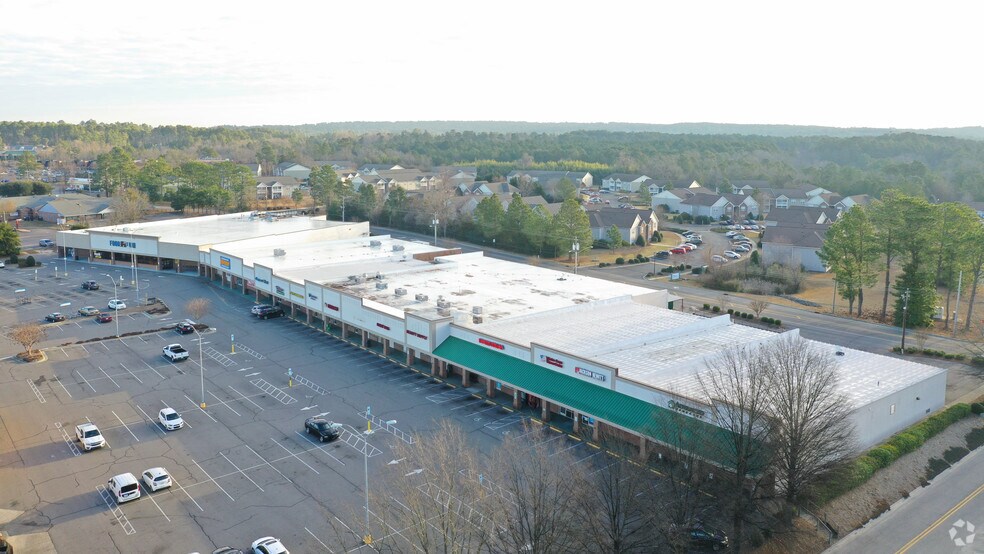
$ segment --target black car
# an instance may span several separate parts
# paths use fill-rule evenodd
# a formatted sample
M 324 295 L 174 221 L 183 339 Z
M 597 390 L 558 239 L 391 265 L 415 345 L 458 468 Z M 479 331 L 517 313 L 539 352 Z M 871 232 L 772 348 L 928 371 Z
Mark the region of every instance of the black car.
M 652 256 L 656 259 L 664 259 L 669 258 L 670 254 L 671 253 L 667 250 L 662 250 L 664 251 L 658 251 Z
M 88 280 L 82 282 L 82 288 L 86 290 L 99 290 L 100 286 L 96 281 L 92 280 Z
M 66 316 L 60 313 L 56 312 L 45 316 L 45 322 L 61 322 L 66 320 Z
M 317 436 L 321 442 L 329 442 L 338 439 L 341 433 L 342 429 L 341 425 L 330 421 L 322 417 L 314 416 L 305 420 L 305 429 L 306 433 Z
M 175 326 L 175 331 L 179 334 L 183 335 L 188 334 L 195 332 L 194 326 L 186 322 L 182 322 Z
M 690 529 L 689 534 L 689 539 L 691 547 L 701 550 L 711 550 L 716 551 L 729 548 L 728 537 L 721 531 L 708 527 L 700 525 Z
M 267 319 L 271 318 L 280 317 L 284 315 L 284 310 L 278 306 L 268 307 L 261 310 L 256 314 L 258 318 L 263 319 Z

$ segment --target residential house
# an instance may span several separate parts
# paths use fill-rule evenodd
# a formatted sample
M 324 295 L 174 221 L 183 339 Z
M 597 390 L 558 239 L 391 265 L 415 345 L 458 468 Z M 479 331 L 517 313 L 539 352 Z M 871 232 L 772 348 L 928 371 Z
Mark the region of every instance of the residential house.
M 777 263 L 784 266 L 794 267 L 801 266 L 805 271 L 825 272 L 827 269 L 820 259 L 817 253 L 823 245 L 825 234 L 830 225 L 824 224 L 806 224 L 802 225 L 776 226 L 767 228 L 761 239 L 762 245 L 762 264 L 767 266 Z
M 719 219 L 723 216 L 730 216 L 733 212 L 734 208 L 734 204 L 728 200 L 725 196 L 716 194 L 695 194 L 680 202 L 680 212 L 689 214 L 695 217 L 705 216 L 715 220 Z
M 239 164 L 245 167 L 256 177 L 262 177 L 262 165 L 257 163 L 247 163 L 245 164 Z
M 354 173 L 358 170 L 355 162 L 344 160 L 322 160 L 320 161 L 315 161 L 313 164 L 314 167 L 329 167 L 339 175 L 346 173 Z
M 870 204 L 871 200 L 870 196 L 866 194 L 861 194 L 857 195 L 854 195 L 841 198 L 837 201 L 829 205 L 845 212 L 855 206 L 866 206 Z
M 290 162 L 284 162 L 277 165 L 274 170 L 274 176 L 283 177 L 293 177 L 299 180 L 303 181 L 308 179 L 310 175 L 311 169 L 298 163 Z
M 728 200 L 733 205 L 730 216 L 735 219 L 744 219 L 748 217 L 756 216 L 761 213 L 758 201 L 752 195 L 732 194 L 721 195 Z
M 839 210 L 835 208 L 830 208 L 808 207 L 799 206 L 780 209 L 775 209 L 770 211 L 764 218 L 765 227 L 790 226 L 817 225 L 830 225 L 838 218 Z
M 619 230 L 622 240 L 628 244 L 635 244 L 640 237 L 647 245 L 658 226 L 658 220 L 652 210 L 638 210 L 606 207 L 587 211 L 591 225 L 592 237 L 596 240 L 608 240 L 608 232 L 614 226 Z
M 290 199 L 295 191 L 302 185 L 299 179 L 292 177 L 280 176 L 282 177 L 271 177 L 261 178 L 257 180 L 256 189 L 256 196 L 257 200 L 272 200 L 285 198 Z
M 110 206 L 110 199 L 106 198 L 93 197 L 86 195 L 65 195 L 56 197 L 49 201 L 37 211 L 37 215 L 46 222 L 60 224 L 86 224 L 93 220 L 102 220 L 114 211 Z
M 677 180 L 654 180 L 647 185 L 651 195 L 656 195 L 668 190 L 674 190 L 695 189 L 708 190 L 703 187 L 695 180 L 691 179 Z
M 734 181 L 728 181 L 728 185 L 730 185 L 733 194 L 753 195 L 758 190 L 771 189 L 772 187 L 768 181 L 762 180 L 736 180 Z
M 654 208 L 665 205 L 669 212 L 683 212 L 690 213 L 690 208 L 684 209 L 683 202 L 697 195 L 709 195 L 717 197 L 720 196 L 711 190 L 698 185 L 696 186 L 681 188 L 669 188 L 652 195 L 652 201 L 651 206 Z
M 653 179 L 645 175 L 615 173 L 604 178 L 602 182 L 602 190 L 617 192 L 636 192 L 645 187 L 647 188 L 654 183 Z
M 406 168 L 396 164 L 364 164 L 357 168 L 357 172 L 364 175 L 377 175 L 379 170 L 380 171 L 402 170 Z
M 587 172 L 557 171 L 521 170 L 510 171 L 506 179 L 511 184 L 515 178 L 518 182 L 527 181 L 539 184 L 545 194 L 552 197 L 556 197 L 556 185 L 565 178 L 570 180 L 576 188 L 591 188 L 593 185 L 593 176 Z
M 475 182 L 471 185 L 463 183 L 456 185 L 455 190 L 458 195 L 474 195 L 489 196 L 493 194 L 511 194 L 520 192 L 518 188 L 513 186 L 506 182 L 489 183 L 489 182 Z

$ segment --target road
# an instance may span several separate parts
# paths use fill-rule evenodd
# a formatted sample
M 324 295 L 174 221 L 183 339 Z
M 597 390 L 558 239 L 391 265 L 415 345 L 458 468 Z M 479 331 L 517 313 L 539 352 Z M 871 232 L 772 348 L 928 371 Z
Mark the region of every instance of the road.
M 869 525 L 847 536 L 826 551 L 832 554 L 863 552 L 867 553 L 930 554 L 949 552 L 984 552 L 984 487 L 982 483 L 980 466 L 984 461 L 984 449 L 979 448 L 969 454 L 951 469 L 938 476 L 929 487 L 918 490 Z

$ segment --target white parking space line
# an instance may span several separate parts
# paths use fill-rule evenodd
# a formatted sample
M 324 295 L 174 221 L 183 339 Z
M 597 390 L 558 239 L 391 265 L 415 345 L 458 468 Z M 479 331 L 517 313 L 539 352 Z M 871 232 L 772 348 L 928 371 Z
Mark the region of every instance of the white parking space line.
M 223 453 L 219 452 L 220 455 L 241 474 L 262 492 L 266 492 L 254 481 L 241 469 L 234 463 Z
M 600 454 L 602 454 L 600 450 L 590 455 L 583 458 L 577 460 L 570 465 L 579 464 Z
M 275 440 L 271 438 L 272 441 L 283 449 L 292 457 L 296 459 L 316 474 L 321 475 L 318 471 L 298 457 L 297 454 L 292 452 L 288 449 Z
M 241 416 L 238 412 L 228 405 L 226 401 L 222 401 L 219 397 L 210 391 L 207 392 L 218 401 L 218 404 L 222 405 L 229 409 L 238 416 L 242 417 Z
M 153 497 L 148 489 L 147 489 L 142 481 L 138 481 L 140 487 L 143 492 L 142 494 L 151 500 L 155 505 L 168 522 L 171 522 L 170 518 L 166 514 Z
M 204 512 L 204 510 L 201 506 L 187 491 L 184 487 L 179 484 L 172 475 L 172 483 L 177 486 L 181 491 L 185 493 L 188 497 L 200 510 L 200 511 Z
M 90 354 L 90 353 L 86 347 L 84 346 L 86 345 L 80 345 L 80 347 L 87 353 L 85 354 Z
M 110 350 L 106 344 L 104 343 L 106 342 L 100 342 L 100 345 L 104 347 L 105 348 L 108 353 Z
M 568 452 L 569 451 L 580 446 L 582 446 L 585 444 L 582 442 L 576 442 L 576 443 L 568 447 L 548 455 L 548 457 L 552 457 L 562 453 Z
M 213 482 L 218 488 L 230 498 L 230 500 L 235 501 L 235 499 L 214 479 L 202 468 L 198 462 L 192 459 L 193 463 L 207 476 L 209 481 Z
M 120 363 L 120 366 L 124 368 L 132 377 L 142 384 L 144 382 L 131 371 L 122 363 Z
M 137 409 L 145 416 L 148 421 L 156 430 L 162 434 L 162 436 L 166 436 L 166 431 L 162 430 L 158 422 L 150 417 L 138 404 Z
M 166 378 L 165 377 L 155 369 L 155 368 L 145 361 L 142 362 L 152 371 L 159 376 L 162 380 Z
M 184 420 L 184 418 L 182 418 L 184 422 L 184 425 L 188 427 L 189 429 L 193 428 L 187 420 Z M 171 408 L 167 403 L 162 400 L 162 404 L 167 408 Z
M 76 374 L 80 377 L 82 378 L 82 379 L 89 388 L 92 389 L 93 393 L 97 392 L 94 388 L 80 371 L 76 370 Z
M 243 445 L 248 449 L 255 455 L 259 458 L 268 466 L 279 474 L 288 482 L 292 483 L 294 482 L 281 472 L 268 461 L 260 455 L 253 449 L 249 445 L 245 444 Z
M 126 424 L 115 412 L 116 411 L 111 410 L 111 412 L 131 435 L 138 443 L 140 440 L 132 431 Z
M 295 431 L 297 435 L 301 436 L 305 442 L 314 446 L 314 449 L 320 450 L 333 459 L 343 465 L 346 464 L 326 450 L 324 450 L 324 446 L 314 442 L 306 435 L 300 432 Z
M 59 384 L 63 389 L 70 397 L 70 398 L 74 398 L 71 394 L 67 389 L 61 379 L 56 377 L 56 379 Z
M 212 420 L 212 421 L 217 423 L 217 420 L 213 417 L 207 412 L 201 408 L 199 404 L 190 399 L 187 395 L 183 395 L 189 402 L 203 413 Z
M 484 404 L 484 401 L 480 398 L 476 398 L 472 399 L 467 399 L 465 404 L 451 409 L 448 411 L 454 411 L 466 408 L 474 408 L 476 403 Z
M 30 387 L 35 394 L 41 404 L 46 403 L 46 399 L 43 396 L 40 391 L 31 379 L 26 379 Z
M 333 550 L 330 549 L 325 543 L 306 527 L 304 527 L 305 531 L 307 531 L 314 539 L 318 541 L 325 550 L 333 554 Z
M 488 411 L 497 409 L 499 406 L 495 404 L 492 405 L 484 409 L 469 413 L 464 415 L 464 417 L 469 417 L 477 415 L 485 412 Z
M 229 384 L 229 388 L 237 394 L 243 399 L 249 402 L 258 408 L 258 409 L 262 410 L 265 408 L 263 408 L 254 402 L 248 397 L 242 393 L 235 389 L 230 385 Z
M 100 367 L 97 368 L 105 375 L 106 379 L 107 378 L 119 389 L 121 388 L 115 380 L 107 373 Z

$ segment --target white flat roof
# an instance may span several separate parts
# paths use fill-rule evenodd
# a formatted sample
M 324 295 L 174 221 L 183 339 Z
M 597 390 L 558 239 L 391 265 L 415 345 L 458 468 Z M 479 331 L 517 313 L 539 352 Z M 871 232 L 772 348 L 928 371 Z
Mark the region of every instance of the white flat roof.
M 222 243 L 269 235 L 274 235 L 346 225 L 340 222 L 326 221 L 324 217 L 310 217 L 302 216 L 268 219 L 254 216 L 257 212 L 240 213 L 133 223 L 70 231 L 77 234 L 86 234 L 90 232 L 114 233 L 123 236 L 130 234 L 144 236 L 157 237 L 160 242 L 202 246 Z
M 483 326 L 480 330 L 492 336 L 526 346 L 532 342 L 617 368 L 619 377 L 690 398 L 706 400 L 697 375 L 710 370 L 708 366 L 721 352 L 778 338 L 780 333 L 730 322 L 728 315 L 709 318 L 642 304 L 630 298 L 617 298 L 611 300 L 535 314 Z M 897 358 L 810 341 L 823 351 L 829 352 L 837 365 L 842 392 L 854 406 L 861 406 L 945 371 L 941 368 Z

